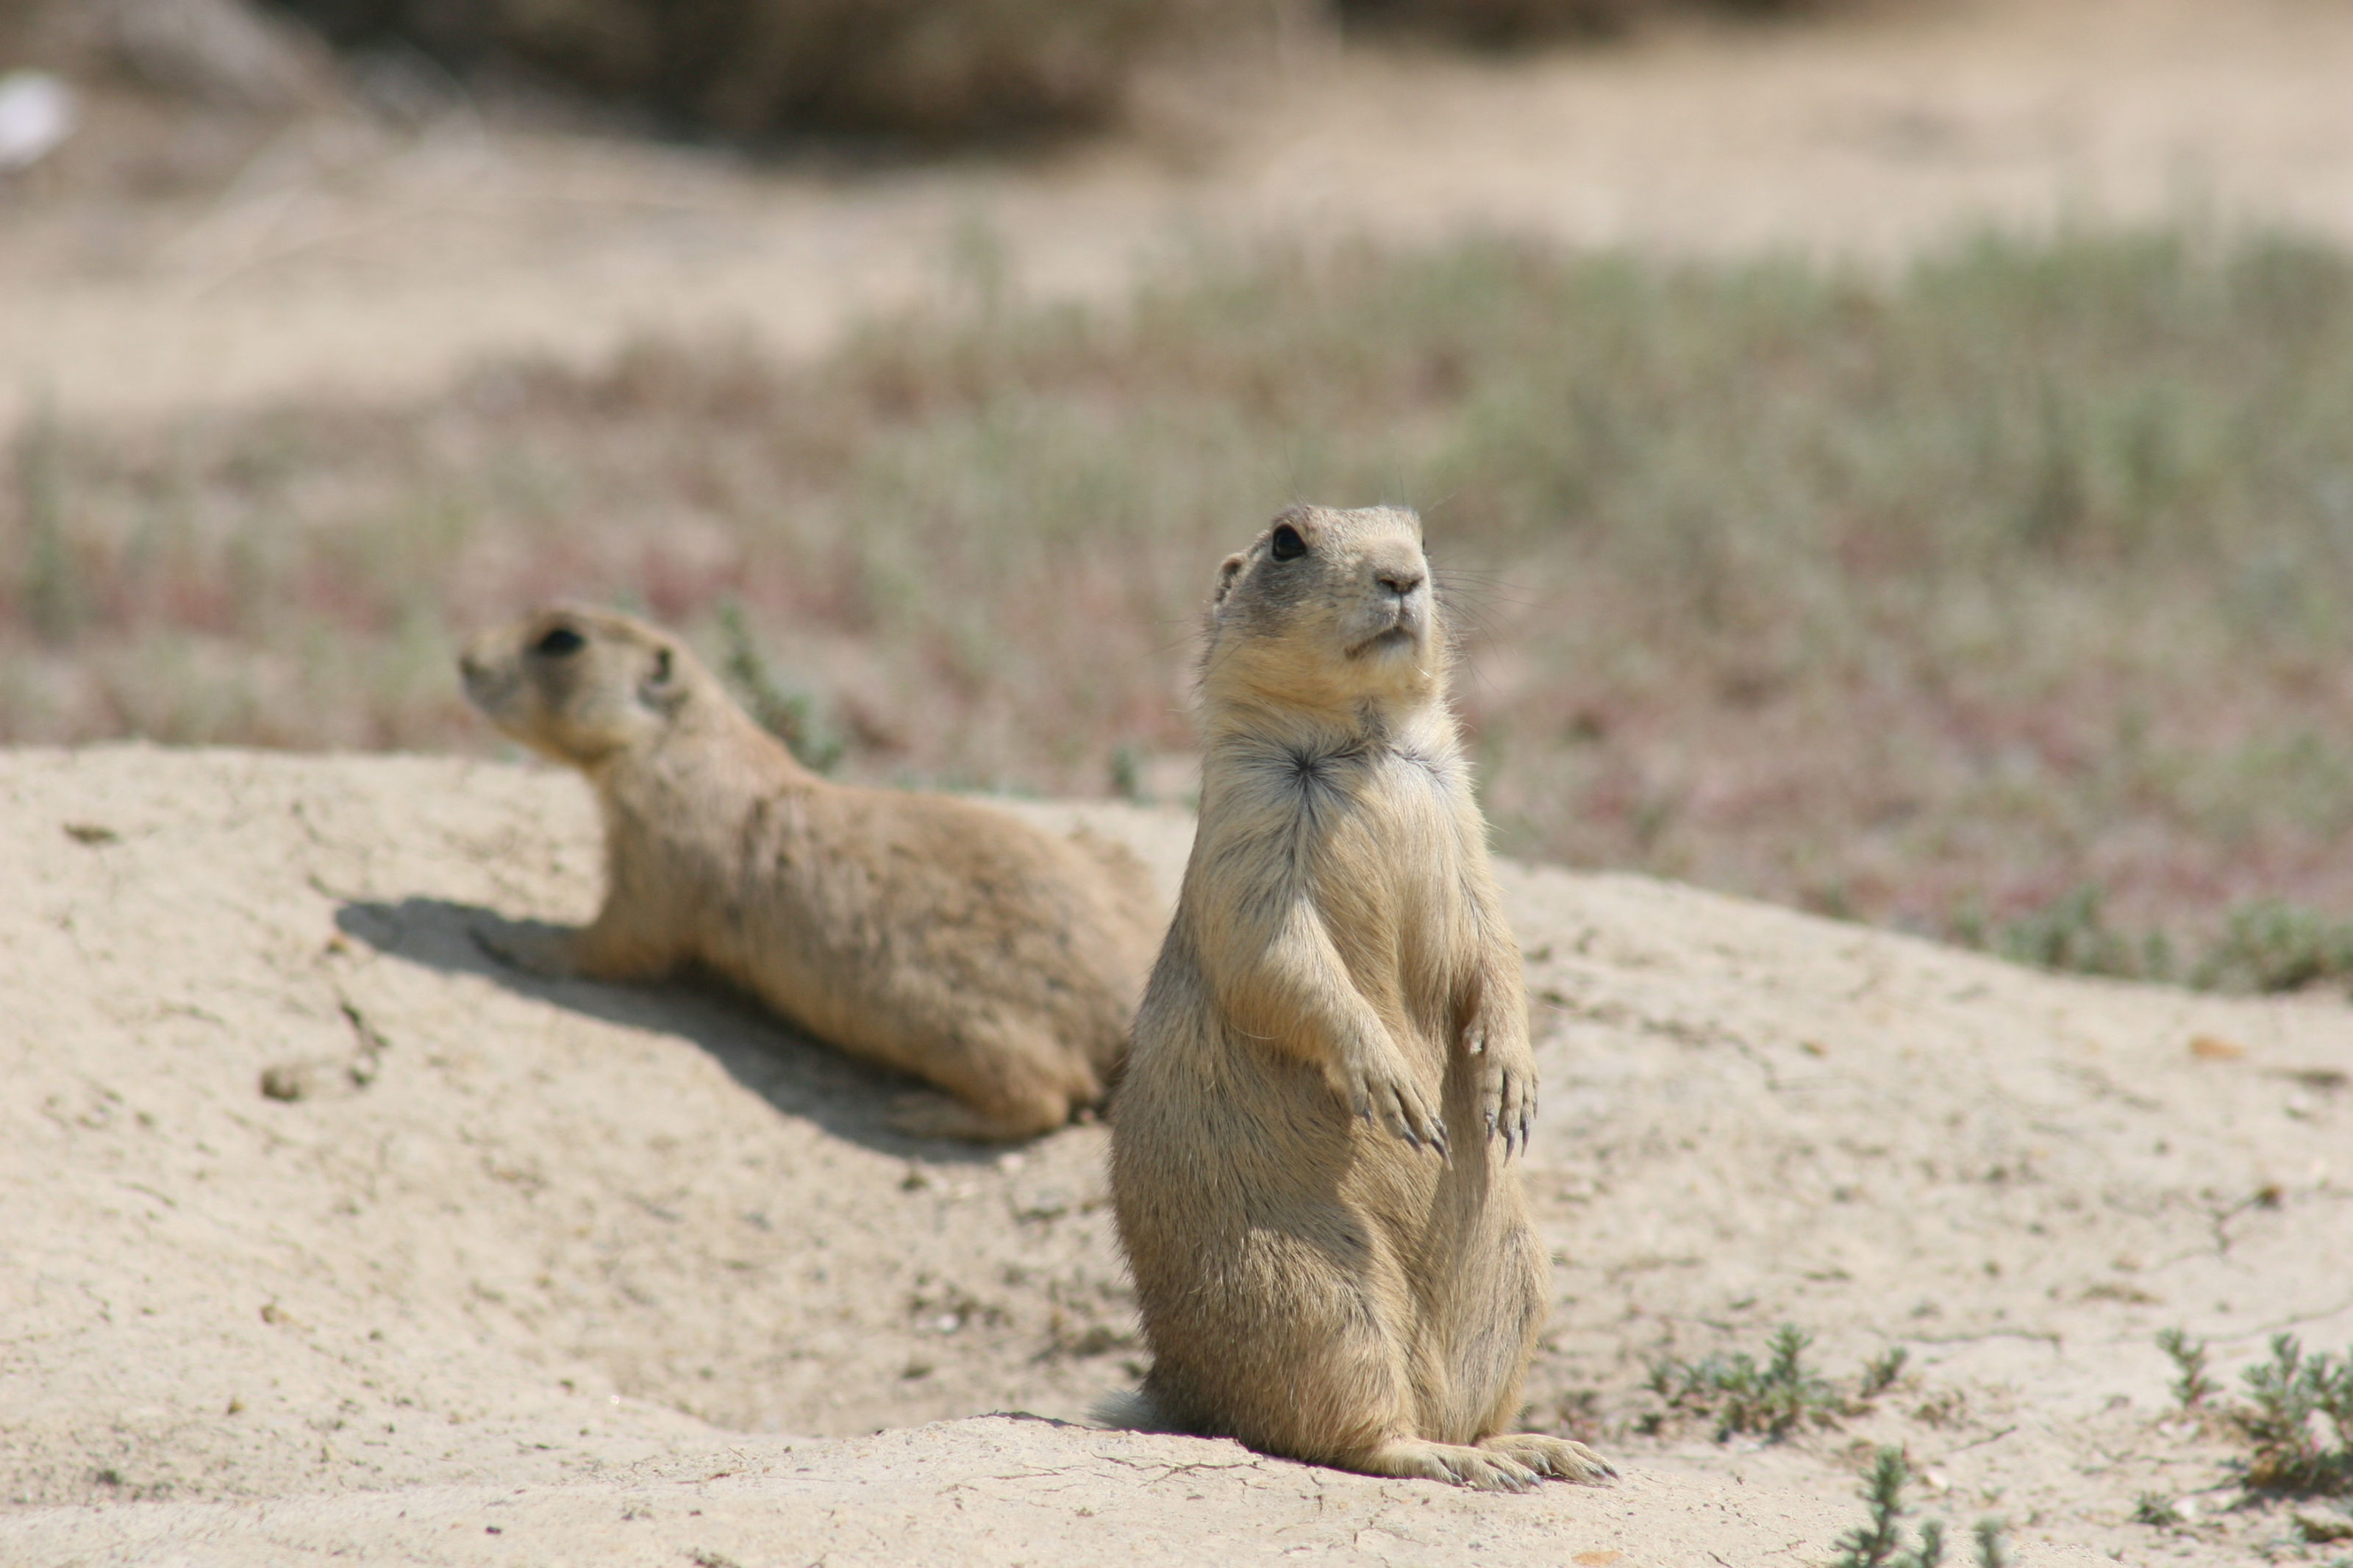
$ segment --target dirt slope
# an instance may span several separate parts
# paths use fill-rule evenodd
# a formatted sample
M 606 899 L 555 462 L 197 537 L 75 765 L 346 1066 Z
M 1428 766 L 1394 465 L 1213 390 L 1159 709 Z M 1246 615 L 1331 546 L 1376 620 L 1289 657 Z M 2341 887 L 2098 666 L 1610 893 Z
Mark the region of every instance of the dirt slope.
M 1018 1561 L 1091 1542 L 1158 1541 L 1165 1560 L 1315 1556 L 1493 1562 L 1817 1561 L 1855 1522 L 1852 1445 L 1900 1440 L 1935 1479 L 1921 1500 L 1963 1524 L 1988 1511 L 2011 1518 L 2025 1562 L 2250 1557 L 2286 1517 L 2255 1510 L 2177 1538 L 2126 1521 L 2137 1493 L 2214 1487 L 2225 1448 L 2168 1424 L 2157 1328 L 2181 1323 L 2235 1364 L 2281 1326 L 2327 1347 L 2353 1342 L 2353 1199 L 2347 1191 L 2353 1013 L 2336 1001 L 2236 1002 L 2045 978 L 1897 937 L 1634 879 L 1508 867 L 1506 888 L 1536 989 L 1546 1100 L 1528 1181 L 1557 1264 L 1556 1324 L 1531 1387 L 1533 1419 L 1599 1425 L 1627 1481 L 1506 1500 L 1322 1473 L 1190 1440 L 968 1417 L 1004 1409 L 1071 1419 L 1130 1376 L 1132 1319 L 1104 1210 L 1100 1127 L 996 1155 L 899 1139 L 880 1120 L 895 1086 L 831 1058 L 723 995 L 524 981 L 485 963 L 469 932 L 500 918 L 579 918 L 596 902 L 595 821 L 575 778 L 516 766 L 125 748 L 0 757 L 0 1562 L 301 1562 L 362 1542 L 375 1562 L 762 1562 Z M 1649 1357 L 1760 1345 L 1784 1320 L 1812 1331 L 1829 1373 L 1900 1344 L 1915 1373 L 1877 1414 L 1788 1446 L 1630 1435 Z M 1120 807 L 1022 807 L 1125 835 L 1173 879 L 1187 820 Z M 265 1099 L 264 1069 L 304 1064 L 309 1096 Z

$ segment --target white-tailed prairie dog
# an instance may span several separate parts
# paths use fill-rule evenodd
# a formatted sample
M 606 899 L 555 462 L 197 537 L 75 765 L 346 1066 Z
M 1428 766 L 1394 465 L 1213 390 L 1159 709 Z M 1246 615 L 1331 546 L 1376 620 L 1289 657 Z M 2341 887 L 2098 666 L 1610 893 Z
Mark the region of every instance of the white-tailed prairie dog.
M 607 883 L 594 921 L 544 943 L 505 943 L 499 954 L 534 971 L 617 981 L 651 980 L 695 963 L 744 988 L 788 1020 L 846 1053 L 925 1079 L 955 1097 L 912 1096 L 893 1120 L 908 1132 L 981 1141 L 1017 1140 L 1051 1130 L 1101 1100 L 1117 1069 L 1161 921 L 1159 901 L 1140 859 L 1088 833 L 1060 838 L 982 805 L 950 796 L 846 786 L 817 777 L 747 716 L 681 641 L 628 616 L 560 605 L 472 639 L 459 660 L 468 696 L 504 733 L 585 773 L 602 809 Z
M 1603 1458 L 1573 1441 L 1508 1430 L 1546 1306 L 1545 1255 L 1531 1229 L 1510 1157 L 1525 1146 L 1537 1093 L 1518 950 L 1505 923 L 1446 693 L 1446 650 L 1416 514 L 1401 509 L 1289 510 L 1219 572 L 1199 688 L 1205 749 L 1198 825 L 1176 912 L 1148 986 L 1112 1116 L 1112 1192 L 1154 1362 L 1142 1387 L 1143 1419 L 1349 1470 L 1517 1490 L 1547 1477 L 1589 1481 L 1612 1473 Z

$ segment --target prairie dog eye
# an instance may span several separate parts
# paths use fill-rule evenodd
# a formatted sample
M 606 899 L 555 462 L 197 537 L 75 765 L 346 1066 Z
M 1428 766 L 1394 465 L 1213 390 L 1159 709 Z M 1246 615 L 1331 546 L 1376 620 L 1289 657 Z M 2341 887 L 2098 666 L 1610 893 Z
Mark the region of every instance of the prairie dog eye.
M 1308 547 L 1303 537 L 1290 524 L 1282 524 L 1272 531 L 1270 547 L 1270 554 L 1274 561 L 1281 563 L 1298 559 L 1308 552 Z
M 585 640 L 579 633 L 570 627 L 559 626 L 548 631 L 533 646 L 533 651 L 548 657 L 560 658 L 575 653 L 585 646 Z

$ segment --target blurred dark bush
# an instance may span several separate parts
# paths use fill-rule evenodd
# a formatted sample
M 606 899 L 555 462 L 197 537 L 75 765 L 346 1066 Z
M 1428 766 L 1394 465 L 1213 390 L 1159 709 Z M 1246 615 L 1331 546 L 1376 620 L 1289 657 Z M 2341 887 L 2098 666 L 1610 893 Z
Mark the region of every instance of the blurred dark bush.
M 1764 16 L 1796 15 L 1827 8 L 1830 0 L 1332 0 L 1343 22 L 1354 27 L 1438 37 L 1482 47 L 1501 48 L 1565 37 L 1605 37 L 1619 35 L 1658 16 L 1677 12 Z
M 402 47 L 418 50 L 459 75 L 519 70 L 602 100 L 647 110 L 672 124 L 740 140 L 805 132 L 865 133 L 935 141 L 1091 128 L 1117 116 L 1137 67 L 1176 48 L 1215 49 L 1231 35 L 1264 37 L 1303 0 L 276 0 L 343 47 Z
M 422 65 L 429 80 L 532 86 L 642 117 L 674 131 L 745 142 L 790 134 L 855 134 L 937 144 L 1100 129 L 1122 116 L 1141 71 L 1179 58 L 1232 64 L 1267 58 L 1277 39 L 1337 32 L 1406 35 L 1504 49 L 1563 38 L 1609 37 L 1671 14 L 1781 16 L 1862 0 L 0 0 L 0 62 L 98 72 L 174 97 L 222 108 L 286 111 L 332 94 L 333 74 L 317 38 L 394 66 L 378 79 L 406 80 Z
M 1333 29 L 1410 35 L 1493 47 L 1616 35 L 1668 14 L 1781 16 L 1821 9 L 1842 0 L 269 0 L 280 10 L 309 22 L 340 47 L 415 49 L 461 79 L 520 74 L 601 101 L 647 111 L 675 128 L 741 141 L 807 132 L 868 134 L 940 142 L 1097 128 L 1119 117 L 1138 69 L 1176 55 L 1243 61 L 1278 37 Z

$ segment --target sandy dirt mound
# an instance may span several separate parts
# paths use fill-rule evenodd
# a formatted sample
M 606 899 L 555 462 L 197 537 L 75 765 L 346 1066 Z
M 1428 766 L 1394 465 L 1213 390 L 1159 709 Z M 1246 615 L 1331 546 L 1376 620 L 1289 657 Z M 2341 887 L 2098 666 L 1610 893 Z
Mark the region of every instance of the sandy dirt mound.
M 1920 1500 L 1959 1524 L 2004 1514 L 2028 1562 L 2247 1557 L 2287 1529 L 2282 1511 L 2253 1510 L 2171 1536 L 2127 1521 L 2137 1493 L 2217 1488 L 2225 1447 L 2168 1422 L 2158 1327 L 2182 1324 L 2235 1365 L 2282 1327 L 2330 1348 L 2353 1342 L 2353 1201 L 2346 1188 L 2353 1015 L 2338 1001 L 2238 1002 L 2043 977 L 1916 942 L 1641 879 L 1504 868 L 1535 992 L 1546 1098 L 1528 1183 L 1556 1264 L 1555 1323 L 1531 1384 L 1532 1421 L 1600 1431 L 1626 1480 L 1503 1500 L 1258 1459 L 1229 1445 L 980 1415 L 1010 1409 L 1070 1420 L 1134 1375 L 1134 1322 L 1105 1207 L 1099 1126 L 998 1154 L 898 1138 L 881 1121 L 897 1084 L 841 1061 L 724 994 L 529 981 L 488 962 L 471 934 L 505 919 L 585 917 L 597 899 L 595 818 L 575 778 L 501 764 L 122 749 L 0 753 L 0 1561 L 272 1563 L 357 1550 L 373 1561 L 1004 1561 L 1143 1541 L 1171 1560 L 1303 1555 L 1407 1561 L 1648 1563 L 1818 1561 L 1860 1517 L 1852 1467 L 1863 1443 L 1902 1441 L 1931 1479 Z M 1784 1321 L 1812 1331 L 1826 1373 L 1901 1345 L 1915 1369 L 1874 1415 L 1776 1447 L 1683 1428 L 1635 1436 L 1651 1358 L 1746 1349 Z M 1177 814 L 1028 805 L 1009 808 L 1127 837 L 1173 885 L 1190 827 Z
M 1324 1563 L 1514 1565 L 1702 1563 L 1766 1546 L 1819 1555 L 1833 1508 L 1799 1489 L 1683 1474 L 1632 1476 L 1607 1490 L 1557 1487 L 1535 1497 L 1495 1498 L 1424 1483 L 1385 1482 L 1261 1458 L 1231 1443 L 1094 1431 L 1030 1417 L 997 1415 L 829 1443 L 750 1442 L 620 1468 L 569 1487 L 451 1486 L 235 1504 L 154 1504 L 0 1517 L 0 1550 L 13 1564 L 167 1561 L 219 1568 L 338 1558 L 380 1563 L 754 1564 L 774 1563 L 1016 1565 L 1046 1563 Z M 2035 1562 L 2101 1562 L 2077 1546 L 2036 1553 Z

